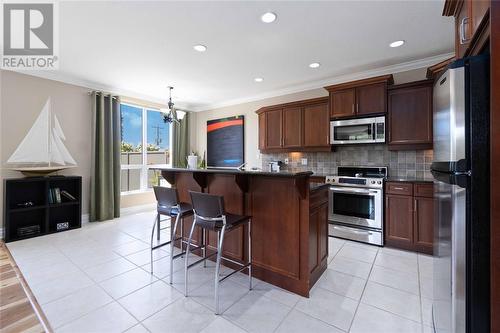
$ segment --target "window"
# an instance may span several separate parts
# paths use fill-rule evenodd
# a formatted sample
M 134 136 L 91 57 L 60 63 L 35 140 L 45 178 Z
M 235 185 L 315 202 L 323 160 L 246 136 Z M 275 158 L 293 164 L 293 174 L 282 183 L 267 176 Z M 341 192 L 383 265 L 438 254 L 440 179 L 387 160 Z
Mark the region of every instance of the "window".
M 159 172 L 150 169 L 152 166 L 171 165 L 171 124 L 163 122 L 163 117 L 159 110 L 130 104 L 122 103 L 120 107 L 121 115 L 121 193 L 132 193 L 142 191 L 146 191 L 156 185 L 167 185 Z

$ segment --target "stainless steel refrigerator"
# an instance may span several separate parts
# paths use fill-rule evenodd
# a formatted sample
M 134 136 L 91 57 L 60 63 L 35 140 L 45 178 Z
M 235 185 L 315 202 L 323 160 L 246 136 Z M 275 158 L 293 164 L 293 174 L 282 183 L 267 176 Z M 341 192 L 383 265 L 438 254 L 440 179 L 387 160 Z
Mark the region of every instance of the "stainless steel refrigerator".
M 431 169 L 434 179 L 435 213 L 434 242 L 433 307 L 434 332 L 489 332 L 490 318 L 489 243 L 489 80 L 489 55 L 482 55 L 456 61 L 450 64 L 447 70 L 436 81 L 434 88 L 434 159 Z

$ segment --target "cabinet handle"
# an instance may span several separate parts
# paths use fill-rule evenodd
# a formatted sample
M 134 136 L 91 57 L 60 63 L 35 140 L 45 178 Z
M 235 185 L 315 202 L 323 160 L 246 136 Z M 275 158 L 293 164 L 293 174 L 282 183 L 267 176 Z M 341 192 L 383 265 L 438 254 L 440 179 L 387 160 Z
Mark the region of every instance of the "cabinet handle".
M 470 39 L 465 37 L 465 25 L 469 23 L 469 17 L 463 17 L 460 24 L 460 44 L 462 45 L 467 43 Z
M 359 103 L 356 103 L 356 113 L 359 113 Z
M 404 190 L 404 188 L 400 187 L 394 187 L 395 190 Z
M 414 199 L 414 210 L 416 213 L 418 205 L 417 199 Z
M 355 114 L 355 105 L 353 102 L 352 107 L 352 114 Z

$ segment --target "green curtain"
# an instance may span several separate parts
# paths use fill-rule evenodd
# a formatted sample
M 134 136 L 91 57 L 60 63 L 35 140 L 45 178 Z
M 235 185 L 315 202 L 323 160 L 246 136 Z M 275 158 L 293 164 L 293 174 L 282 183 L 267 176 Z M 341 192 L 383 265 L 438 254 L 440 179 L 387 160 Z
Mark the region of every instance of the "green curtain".
M 92 95 L 92 155 L 90 187 L 90 221 L 100 221 L 112 219 L 120 216 L 120 166 L 121 134 L 120 107 L 120 97 L 94 92 Z
M 186 158 L 189 154 L 189 114 L 187 111 L 183 119 L 178 122 L 180 123 L 174 122 L 172 123 L 173 131 L 173 145 L 172 163 L 173 167 L 184 167 L 187 165 Z

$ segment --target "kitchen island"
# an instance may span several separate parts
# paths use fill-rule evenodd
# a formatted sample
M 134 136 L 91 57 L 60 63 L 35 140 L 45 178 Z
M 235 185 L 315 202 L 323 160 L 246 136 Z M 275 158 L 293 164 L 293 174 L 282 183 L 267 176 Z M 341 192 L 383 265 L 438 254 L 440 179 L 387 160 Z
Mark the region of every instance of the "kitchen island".
M 161 174 L 173 187 L 177 188 L 180 201 L 190 202 L 189 191 L 200 191 L 224 196 L 226 212 L 252 216 L 252 225 L 251 229 L 253 276 L 272 284 L 303 296 L 308 297 L 311 288 L 327 267 L 328 245 L 328 187 L 323 184 L 314 183 L 310 181 L 311 172 L 276 172 L 246 171 L 219 169 L 206 169 L 160 168 Z M 246 226 L 242 226 L 227 234 L 223 248 L 223 255 L 240 262 L 246 262 L 248 254 Z M 215 233 L 208 233 L 207 238 L 209 250 L 208 254 L 215 250 L 216 237 Z M 186 218 L 184 226 L 184 236 L 187 237 L 193 218 Z M 202 233 L 197 230 L 194 235 L 194 245 L 200 245 Z M 232 267 L 231 262 L 224 262 L 228 267 Z

